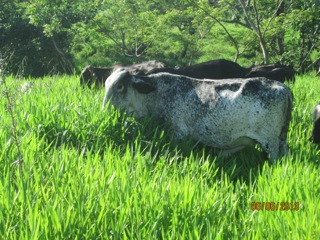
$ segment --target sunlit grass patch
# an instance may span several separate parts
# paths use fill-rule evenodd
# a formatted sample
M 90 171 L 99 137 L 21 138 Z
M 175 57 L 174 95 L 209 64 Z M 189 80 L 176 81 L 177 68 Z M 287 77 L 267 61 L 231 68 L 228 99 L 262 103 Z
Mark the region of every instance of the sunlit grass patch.
M 7 78 L 10 93 L 14 98 L 13 114 L 17 123 L 17 131 L 23 156 L 23 175 L 17 165 L 17 147 L 12 138 L 10 117 L 7 110 L 7 101 L 2 98 L 0 108 L 2 124 L 0 131 L 0 168 L 0 237 L 6 239 L 78 239 L 82 238 L 95 239 L 141 239 L 226 239 L 230 238 L 253 239 L 273 238 L 278 239 L 316 239 L 320 237 L 319 212 L 320 179 L 319 168 L 320 151 L 308 140 L 312 126 L 311 111 L 320 98 L 318 79 L 311 75 L 298 76 L 295 84 L 289 84 L 295 98 L 288 138 L 290 150 L 288 155 L 271 164 L 262 157 L 259 145 L 247 148 L 227 159 L 222 159 L 209 147 L 202 146 L 189 139 L 174 140 L 171 131 L 151 119 L 139 121 L 114 109 L 101 111 L 104 89 L 80 88 L 78 77 L 59 76 L 37 79 L 17 80 L 13 77 Z M 267 203 L 299 205 L 299 209 L 266 209 Z M 32 82 L 31 88 L 22 92 L 20 86 L 25 82 Z M 252 210 L 252 202 L 264 204 L 264 209 Z

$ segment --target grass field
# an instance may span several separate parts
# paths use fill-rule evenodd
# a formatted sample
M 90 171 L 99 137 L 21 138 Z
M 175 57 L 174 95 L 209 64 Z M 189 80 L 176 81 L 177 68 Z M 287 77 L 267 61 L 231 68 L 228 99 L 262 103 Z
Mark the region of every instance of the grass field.
M 104 91 L 83 89 L 79 85 L 77 77 L 59 76 L 36 79 L 19 80 L 9 76 L 1 86 L 0 118 L 2 123 L 0 131 L 0 239 L 213 239 L 320 239 L 320 174 L 319 170 L 320 152 L 308 140 L 312 126 L 311 113 L 313 107 L 320 99 L 320 79 L 310 74 L 297 77 L 295 84 L 289 84 L 295 97 L 291 123 L 288 137 L 290 149 L 289 155 L 280 159 L 274 165 L 262 160 L 259 146 L 248 148 L 226 160 L 217 158 L 210 148 L 195 144 L 191 141 L 174 141 L 170 132 L 149 119 L 139 122 L 114 110 L 102 112 L 101 107 Z M 21 85 L 27 81 L 33 83 L 33 87 L 22 92 Z M 263 210 L 252 210 L 260 205 Z

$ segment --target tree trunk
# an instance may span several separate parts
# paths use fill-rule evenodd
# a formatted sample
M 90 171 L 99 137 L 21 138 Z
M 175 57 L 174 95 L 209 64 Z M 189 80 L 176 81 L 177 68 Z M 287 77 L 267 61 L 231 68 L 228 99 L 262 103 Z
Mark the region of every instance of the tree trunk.
M 269 64 L 269 55 L 267 50 L 265 41 L 263 37 L 261 36 L 259 36 L 260 46 L 263 54 L 264 60 L 264 64 Z
M 53 36 L 51 39 L 54 47 L 59 54 L 60 54 L 62 59 L 65 63 L 65 69 L 68 73 L 72 73 L 74 68 L 73 64 L 69 61 L 68 57 L 64 54 L 64 52 L 60 50 Z
M 264 60 L 264 64 L 269 64 L 269 57 L 268 52 L 266 47 L 266 43 L 263 35 L 260 28 L 259 14 L 257 9 L 256 2 L 255 0 L 253 1 L 253 5 L 255 14 L 256 26 L 253 26 L 259 38 L 259 41 L 261 49 L 263 54 Z
M 188 45 L 189 45 L 187 42 L 185 45 L 184 43 L 184 48 L 180 53 L 178 59 L 178 61 L 180 61 L 184 58 L 185 58 L 186 55 L 188 50 Z
M 197 7 L 200 9 L 204 12 L 211 18 L 220 25 L 228 36 L 231 41 L 233 44 L 236 50 L 234 61 L 236 62 L 236 59 L 237 61 L 239 54 L 240 56 L 240 53 L 237 41 L 235 40 L 227 29 L 225 25 L 221 22 L 223 21 L 217 20 L 219 19 L 215 17 L 215 16 L 211 14 L 205 9 L 199 6 Z
M 282 55 L 285 51 L 284 37 L 284 33 L 282 33 L 278 36 L 277 37 L 277 42 L 279 53 L 279 55 Z M 276 12 L 276 16 L 279 16 L 284 13 L 285 5 L 284 6 L 284 1 L 280 0 L 278 1 L 280 1 L 279 4 L 280 4 Z

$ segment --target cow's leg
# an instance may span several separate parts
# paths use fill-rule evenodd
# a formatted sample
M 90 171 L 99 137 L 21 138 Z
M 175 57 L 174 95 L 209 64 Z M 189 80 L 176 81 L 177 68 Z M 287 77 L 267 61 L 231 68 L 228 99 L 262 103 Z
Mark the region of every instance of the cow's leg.
M 244 146 L 239 146 L 231 149 L 224 150 L 220 150 L 219 152 L 221 157 L 223 158 L 227 158 L 232 155 L 236 152 L 237 152 L 243 149 L 244 148 L 246 147 Z
M 255 144 L 257 142 L 253 139 L 248 137 L 241 137 L 229 143 L 230 145 L 231 146 L 227 149 L 222 149 L 221 148 L 220 153 L 223 158 L 226 158 L 248 146 L 251 145 Z
M 282 140 L 284 141 L 280 141 L 279 151 L 280 155 L 281 156 L 285 155 L 289 152 L 288 151 L 289 148 L 286 140 Z
M 285 146 L 282 145 L 280 140 L 278 137 L 274 137 L 274 138 L 265 139 L 261 141 L 258 141 L 263 149 L 267 154 L 269 154 L 270 161 L 273 163 L 278 158 L 283 155 L 283 153 Z

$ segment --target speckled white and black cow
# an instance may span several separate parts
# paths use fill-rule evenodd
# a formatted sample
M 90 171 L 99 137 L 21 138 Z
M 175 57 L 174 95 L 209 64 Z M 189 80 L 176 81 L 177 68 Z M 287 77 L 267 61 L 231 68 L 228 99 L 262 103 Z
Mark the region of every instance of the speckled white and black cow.
M 259 143 L 270 156 L 271 161 L 287 153 L 288 148 L 287 141 L 287 133 L 291 117 L 292 103 L 292 94 L 289 88 L 281 83 L 263 78 L 238 79 L 212 80 L 201 80 L 183 76 L 166 73 L 161 73 L 145 76 L 135 76 L 126 71 L 119 71 L 112 74 L 105 82 L 106 91 L 102 108 L 104 109 L 107 102 L 127 112 L 138 118 L 153 115 L 167 122 L 174 132 L 177 138 L 190 137 L 205 144 L 221 150 L 223 156 L 227 156 L 253 143 Z

